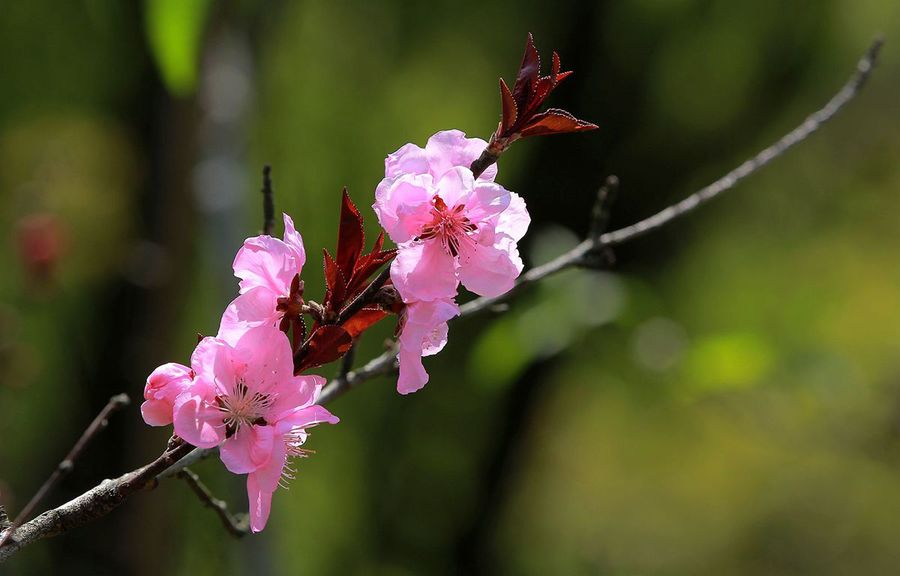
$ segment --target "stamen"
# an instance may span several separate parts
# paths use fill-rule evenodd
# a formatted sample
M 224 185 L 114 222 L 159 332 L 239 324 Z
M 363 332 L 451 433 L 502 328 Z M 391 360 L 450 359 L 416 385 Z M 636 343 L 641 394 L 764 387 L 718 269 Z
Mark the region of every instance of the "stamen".
M 473 245 L 477 242 L 471 235 L 478 230 L 478 226 L 470 221 L 464 214 L 465 204 L 459 204 L 451 210 L 440 197 L 436 196 L 433 201 L 431 211 L 432 221 L 423 227 L 415 240 L 425 240 L 438 239 L 445 251 L 454 257 L 458 256 L 463 242 Z
M 296 477 L 297 472 L 293 465 L 293 459 L 298 458 L 304 458 L 316 453 L 312 450 L 301 448 L 308 435 L 305 429 L 297 427 L 290 430 L 282 436 L 287 448 L 285 462 L 278 485 L 287 490 L 289 482 Z
M 230 435 L 236 432 L 241 426 L 266 425 L 265 415 L 277 399 L 277 394 L 271 393 L 251 392 L 244 379 L 236 379 L 231 388 L 231 394 L 217 396 L 216 401 L 219 410 L 226 414 L 223 421 Z

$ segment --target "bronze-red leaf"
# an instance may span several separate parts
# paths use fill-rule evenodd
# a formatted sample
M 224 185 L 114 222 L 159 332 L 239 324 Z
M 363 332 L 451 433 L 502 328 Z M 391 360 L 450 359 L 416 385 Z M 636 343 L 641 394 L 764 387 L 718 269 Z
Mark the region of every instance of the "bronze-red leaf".
M 379 252 L 382 250 L 384 242 L 384 231 L 381 231 L 376 239 L 371 252 Z
M 502 115 L 497 131 L 493 134 L 489 145 L 494 157 L 498 156 L 513 142 L 522 137 L 535 135 L 565 133 L 595 129 L 595 125 L 577 119 L 567 112 L 557 109 L 540 112 L 545 101 L 558 84 L 573 73 L 569 71 L 562 71 L 560 58 L 556 51 L 552 53 L 551 67 L 549 75 L 541 76 L 539 55 L 533 43 L 533 36 L 528 34 L 525 50 L 514 88 L 510 91 L 504 81 L 500 81 L 501 93 Z
M 323 365 L 338 359 L 346 353 L 352 345 L 353 339 L 345 329 L 336 325 L 323 325 L 316 329 L 302 349 L 302 356 L 295 365 L 295 372 L 299 373 L 311 368 Z
M 500 82 L 502 113 L 501 127 L 503 131 L 509 130 L 515 123 L 517 116 L 517 104 L 504 80 L 501 77 Z
M 346 293 L 346 280 L 337 263 L 331 256 L 329 252 L 323 249 L 324 268 L 327 291 L 330 297 L 326 297 L 326 305 L 333 304 L 340 305 Z
M 365 283 L 367 279 L 385 264 L 393 259 L 397 252 L 396 248 L 377 252 L 373 252 L 360 260 L 354 273 L 354 278 L 352 283 L 356 288 L 357 284 Z
M 362 252 L 364 244 L 364 234 L 362 218 L 358 210 L 351 200 L 345 186 L 342 192 L 342 202 L 336 256 L 335 260 L 340 270 L 347 279 L 351 276 L 356 262 Z
M 513 90 L 513 96 L 516 102 L 520 104 L 529 100 L 534 81 L 538 78 L 540 69 L 540 57 L 534 45 L 532 33 L 528 33 L 525 51 L 523 57 Z
M 598 128 L 594 124 L 578 119 L 566 111 L 559 109 L 548 109 L 548 110 L 533 117 L 520 131 L 522 137 L 537 135 L 542 135 L 557 134 L 592 130 Z
M 380 308 L 364 308 L 355 314 L 342 325 L 345 330 L 354 338 L 389 314 Z

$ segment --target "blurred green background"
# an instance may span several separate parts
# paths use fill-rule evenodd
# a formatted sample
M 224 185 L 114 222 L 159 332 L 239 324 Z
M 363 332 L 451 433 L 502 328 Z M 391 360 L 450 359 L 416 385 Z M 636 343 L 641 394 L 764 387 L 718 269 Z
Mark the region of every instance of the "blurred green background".
M 370 382 L 332 405 L 342 424 L 315 431 L 308 446 L 316 450 L 287 491 L 276 492 L 271 524 L 263 534 L 235 542 L 179 481 L 166 482 L 92 525 L 28 548 L 0 569 L 10 575 L 422 574 L 427 573 L 667 575 L 720 574 L 900 574 L 900 237 L 900 5 L 892 0 L 739 1 L 699 0 L 430 2 L 388 1 L 32 0 L 5 3 L 0 13 L 0 378 L 0 498 L 12 513 L 20 509 L 110 395 L 124 390 L 138 401 L 146 376 L 158 363 L 188 360 L 197 333 L 214 334 L 219 313 L 237 291 L 229 264 L 242 239 L 260 228 L 259 173 L 263 163 L 273 164 L 277 207 L 294 215 L 311 256 L 304 274 L 310 297 L 322 296 L 318 249 L 334 245 L 341 186 L 348 185 L 374 236 L 376 222 L 369 206 L 387 153 L 449 127 L 487 138 L 499 119 L 498 76 L 513 80 L 527 30 L 545 55 L 555 48 L 576 74 L 555 93 L 553 103 L 601 126 L 599 132 L 524 141 L 503 157 L 499 181 L 527 198 L 534 225 L 522 248 L 530 264 L 543 262 L 579 240 L 597 185 L 612 172 L 623 182 L 611 225 L 630 224 L 716 178 L 802 120 L 837 91 L 876 32 L 887 35 L 882 64 L 864 93 L 827 128 L 717 202 L 651 236 L 619 248 L 610 271 L 570 271 L 516 298 L 507 313 L 452 324 L 450 345 L 427 365 L 433 380 L 421 393 L 400 398 L 388 377 Z M 136 405 L 115 419 L 46 505 L 55 504 L 157 456 L 169 432 L 143 426 Z M 210 459 L 195 470 L 238 510 L 246 509 L 244 482 Z M 394 327 L 391 320 L 365 336 L 358 361 L 377 354 Z

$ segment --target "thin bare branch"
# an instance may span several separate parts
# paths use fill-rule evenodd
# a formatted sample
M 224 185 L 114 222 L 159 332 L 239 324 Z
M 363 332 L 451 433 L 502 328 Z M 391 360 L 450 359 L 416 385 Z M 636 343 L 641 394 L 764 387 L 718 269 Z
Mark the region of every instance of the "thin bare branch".
M 721 178 L 684 199 L 639 222 L 603 235 L 599 240 L 600 244 L 607 246 L 622 243 L 640 236 L 692 211 L 703 204 L 732 188 L 744 179 L 782 155 L 791 148 L 806 139 L 834 117 L 848 103 L 857 95 L 868 79 L 877 61 L 884 39 L 880 37 L 875 39 L 865 54 L 858 62 L 855 72 L 844 86 L 823 107 L 812 114 L 800 125 L 785 135 L 772 145 L 764 149 Z
M 358 345 L 358 340 L 353 343 L 351 347 L 341 359 L 340 368 L 336 378 L 345 378 L 352 369 Z
M 263 198 L 263 226 L 262 233 L 265 235 L 271 235 L 274 228 L 275 217 L 273 191 L 271 176 L 271 166 L 265 165 L 262 172 L 263 178 L 263 185 L 261 191 Z
M 239 539 L 250 533 L 249 519 L 245 514 L 233 515 L 229 512 L 226 502 L 215 497 L 209 489 L 203 484 L 198 475 L 187 468 L 178 471 L 178 477 L 185 481 L 204 506 L 211 508 L 219 518 L 223 526 L 230 535 Z
M 68 453 L 29 501 L 5 532 L 0 537 L 0 547 L 4 546 L 8 539 L 24 521 L 28 519 L 36 507 L 61 479 L 69 473 L 85 448 L 99 433 L 107 427 L 109 415 L 129 405 L 131 399 L 124 393 L 113 396 L 84 431 L 78 440 Z

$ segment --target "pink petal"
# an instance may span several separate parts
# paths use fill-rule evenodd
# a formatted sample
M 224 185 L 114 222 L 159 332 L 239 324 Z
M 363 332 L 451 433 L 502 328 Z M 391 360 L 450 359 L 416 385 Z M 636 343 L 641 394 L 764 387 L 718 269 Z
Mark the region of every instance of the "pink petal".
M 208 403 L 201 397 L 186 391 L 176 400 L 174 408 L 174 430 L 176 434 L 190 444 L 202 448 L 213 448 L 225 440 L 225 428 L 222 418 L 222 412 Z
M 264 491 L 274 492 L 278 486 L 283 474 L 283 469 L 286 463 L 287 457 L 287 445 L 282 434 L 275 432 L 274 435 L 272 448 L 265 462 L 260 465 L 256 471 L 252 473 L 256 480 L 260 489 Z M 272 429 L 274 432 L 274 427 L 265 427 Z
M 265 286 L 257 286 L 240 295 L 228 305 L 221 319 L 217 337 L 233 346 L 249 329 L 263 325 L 274 326 L 281 319 L 282 314 L 276 310 L 278 295 Z
M 462 167 L 451 167 L 441 176 L 436 185 L 437 193 L 448 207 L 452 208 L 460 204 L 464 204 L 468 207 L 470 200 L 469 200 L 474 191 L 474 179 L 470 170 Z
M 443 348 L 447 340 L 447 321 L 459 313 L 459 307 L 451 300 L 436 300 L 427 302 L 412 302 L 406 308 L 403 326 L 399 341 L 400 347 L 399 356 L 400 372 L 398 380 L 398 392 L 406 394 L 420 390 L 428 381 L 428 376 L 422 363 L 422 356 L 435 354 Z
M 284 444 L 280 440 L 276 443 L 274 437 L 275 429 L 271 426 L 255 426 L 243 425 L 238 427 L 236 433 L 224 441 L 219 450 L 221 460 L 229 471 L 236 474 L 244 474 L 256 471 L 269 462 L 273 453 L 273 445 L 278 444 Z
M 287 295 L 290 290 L 290 284 L 296 274 L 300 273 L 305 257 L 305 253 L 300 253 L 293 247 L 277 239 L 265 235 L 246 239 L 236 256 L 233 265 L 235 276 L 241 279 L 239 292 L 243 293 L 255 287 L 266 286 L 272 291 L 280 295 Z
M 167 363 L 157 368 L 149 375 L 144 391 L 145 402 L 141 405 L 141 411 L 145 421 L 148 425 L 155 426 L 169 425 L 173 422 L 174 400 L 192 385 L 193 379 L 193 372 L 189 367 L 175 363 Z
M 399 374 L 397 386 L 397 391 L 401 394 L 405 395 L 418 391 L 427 384 L 429 377 L 423 366 L 421 358 L 421 352 L 413 348 L 407 348 L 401 347 L 399 353 Z
M 209 389 L 215 389 L 215 385 L 217 373 L 217 367 L 220 363 L 224 367 L 229 364 L 220 360 L 221 356 L 230 357 L 230 349 L 224 341 L 210 337 L 206 337 L 201 340 L 196 347 L 191 357 L 191 366 L 195 374 L 195 383 Z
M 431 201 L 435 193 L 432 177 L 427 174 L 406 174 L 396 179 L 384 179 L 376 189 L 376 200 L 373 207 L 381 225 L 395 243 L 402 243 L 410 240 L 418 234 L 424 224 L 431 220 Z
M 262 531 L 266 524 L 270 514 L 271 502 L 273 491 L 267 491 L 261 490 L 255 474 L 249 474 L 247 481 L 247 489 L 248 493 L 250 522 L 251 529 L 254 533 Z
M 293 378 L 293 357 L 291 345 L 286 335 L 275 327 L 267 326 L 260 326 L 251 329 L 244 333 L 234 346 L 232 363 L 234 372 L 248 387 L 251 392 L 264 393 L 270 392 L 279 393 L 283 386 L 289 385 Z
M 398 254 L 391 266 L 391 279 L 404 301 L 431 300 L 455 297 L 458 282 L 454 268 L 454 260 L 435 239 L 400 247 Z
M 191 369 L 189 367 L 176 363 L 167 363 L 156 368 L 149 376 L 147 380 L 144 392 L 145 399 L 155 398 L 158 399 L 169 398 L 172 400 L 188 386 L 189 386 L 193 376 Z
M 510 290 L 521 271 L 521 261 L 515 262 L 509 252 L 489 245 L 479 244 L 472 246 L 465 244 L 460 247 L 458 275 L 460 280 L 468 290 L 480 295 L 491 297 L 500 295 Z
M 141 413 L 145 423 L 151 426 L 163 426 L 172 424 L 173 420 L 173 403 L 160 400 L 147 400 L 141 404 Z
M 504 234 L 516 241 L 520 240 L 524 236 L 528 229 L 531 220 L 524 199 L 516 193 L 510 192 L 510 201 L 508 207 L 495 219 L 496 223 L 495 231 L 499 234 Z
M 422 346 L 422 356 L 431 356 L 440 352 L 444 347 L 448 340 L 448 332 L 449 330 L 447 322 L 444 322 L 434 327 L 424 335 Z
M 335 424 L 339 423 L 340 419 L 329 412 L 326 408 L 318 405 L 315 405 L 300 409 L 292 413 L 279 422 L 279 430 L 284 426 L 291 428 L 305 428 L 314 426 L 322 423 Z
M 425 150 L 413 144 L 410 143 L 403 146 L 394 153 L 387 156 L 385 160 L 385 178 L 395 178 L 405 174 L 422 174 L 428 172 L 429 166 Z
M 283 212 L 284 232 L 284 242 L 289 248 L 293 250 L 295 260 L 295 264 L 298 268 L 302 268 L 305 263 L 306 258 L 304 244 L 301 236 L 296 230 L 292 218 L 287 214 Z
M 316 375 L 303 375 L 292 378 L 286 385 L 280 387 L 276 401 L 273 405 L 267 417 L 271 422 L 278 422 L 298 410 L 303 409 L 313 404 L 326 383 L 323 377 Z
M 475 189 L 466 205 L 466 215 L 472 222 L 482 222 L 495 217 L 507 210 L 511 202 L 511 193 L 498 184 L 491 182 L 479 182 L 475 185 Z
M 478 158 L 482 152 L 487 146 L 487 142 L 478 138 L 466 138 L 464 133 L 458 130 L 448 130 L 436 133 L 427 142 L 425 149 L 431 172 L 437 180 L 448 170 L 457 166 L 469 168 L 474 160 Z M 497 173 L 497 165 L 493 164 L 485 170 L 479 179 L 493 181 Z

